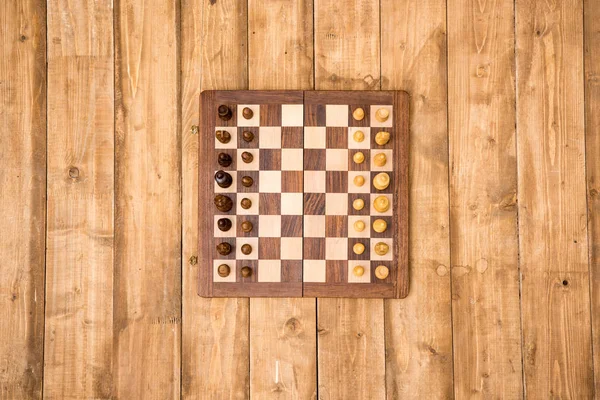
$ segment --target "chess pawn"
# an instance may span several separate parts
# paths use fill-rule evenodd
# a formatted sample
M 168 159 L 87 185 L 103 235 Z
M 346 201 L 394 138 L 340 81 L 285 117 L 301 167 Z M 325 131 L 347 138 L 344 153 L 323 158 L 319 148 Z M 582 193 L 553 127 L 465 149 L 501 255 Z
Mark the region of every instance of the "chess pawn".
M 386 196 L 377 196 L 374 201 L 373 206 L 375 210 L 381 213 L 388 211 L 390 205 L 389 200 Z
M 218 229 L 221 231 L 225 232 L 230 230 L 232 226 L 232 223 L 230 219 L 228 218 L 220 218 L 217 222 Z
M 232 209 L 233 205 L 233 201 L 227 196 L 220 194 L 214 197 L 214 203 L 218 210 L 222 212 L 228 212 Z
M 356 186 L 361 187 L 364 185 L 365 181 L 365 180 L 364 176 L 360 175 L 358 175 L 354 177 L 353 181 Z
M 390 178 L 388 174 L 384 172 L 377 174 L 373 179 L 373 186 L 378 190 L 384 190 L 389 186 L 390 182 Z
M 252 222 L 248 221 L 243 221 L 241 224 L 241 228 L 243 232 L 247 233 L 252 231 L 253 227 L 253 226 Z
M 230 154 L 224 153 L 219 153 L 218 158 L 218 164 L 223 167 L 228 167 L 230 166 L 232 162 L 232 158 Z
M 363 267 L 359 265 L 353 268 L 353 274 L 358 277 L 359 277 L 363 276 L 364 272 L 364 267 Z
M 244 176 L 243 178 L 242 176 L 241 182 L 244 187 L 251 187 L 253 184 L 253 178 L 249 176 Z
M 247 142 L 251 142 L 254 138 L 254 133 L 249 131 L 244 131 L 242 134 L 242 136 L 243 140 Z
M 360 255 L 364 253 L 365 249 L 365 248 L 364 244 L 360 243 L 355 243 L 353 247 L 353 251 L 355 254 Z
M 377 133 L 375 137 L 375 141 L 377 144 L 382 146 L 388 143 L 390 139 L 390 133 L 386 131 L 381 131 Z
M 385 108 L 381 108 L 377 110 L 375 115 L 376 119 L 380 122 L 386 122 L 389 117 L 389 110 Z
M 247 255 L 251 254 L 252 250 L 252 246 L 248 244 L 243 244 L 241 248 L 241 252 L 245 255 Z
M 364 222 L 361 220 L 356 220 L 353 225 L 354 229 L 358 232 L 360 232 L 364 231 L 365 227 L 366 227 Z
M 247 198 L 243 198 L 240 203 L 240 204 L 243 209 L 248 209 L 252 206 L 252 202 L 251 200 Z
M 356 130 L 353 135 L 353 139 L 354 141 L 359 143 L 364 141 L 365 137 L 364 132 L 360 130 Z
M 252 109 L 248 108 L 249 107 L 244 107 L 242 111 L 242 115 L 244 118 L 249 120 L 250 119 L 253 117 L 253 113 Z
M 355 199 L 353 202 L 353 208 L 358 211 L 362 210 L 364 207 L 364 200 L 362 199 Z
M 364 154 L 363 153 L 359 151 L 360 152 L 356 152 L 353 156 L 353 161 L 358 164 L 364 162 L 365 158 Z
M 230 120 L 232 116 L 232 112 L 230 108 L 226 105 L 220 105 L 218 108 L 218 115 L 220 119 L 226 121 Z
M 243 278 L 247 278 L 251 276 L 252 274 L 252 270 L 250 267 L 246 266 L 243 266 L 241 270 L 241 274 Z
M 389 268 L 383 265 L 378 265 L 375 270 L 375 274 L 378 279 L 382 280 L 387 278 L 389 274 Z
M 227 188 L 231 186 L 233 182 L 232 176 L 228 173 L 221 170 L 220 170 L 215 173 L 214 178 L 218 186 L 222 188 Z
M 242 161 L 245 163 L 250 163 L 253 161 L 253 157 L 252 153 L 251 153 L 244 151 L 241 155 Z
M 232 249 L 231 244 L 230 244 L 226 242 L 222 242 L 217 245 L 217 252 L 222 255 L 225 256 L 230 254 Z
M 363 119 L 365 115 L 364 110 L 361 108 L 359 107 L 355 109 L 353 113 L 353 118 L 358 121 L 364 120 Z
M 217 271 L 218 275 L 223 278 L 229 276 L 230 272 L 230 267 L 226 264 L 222 264 L 218 266 Z
M 217 130 L 215 134 L 216 137 L 221 143 L 225 144 L 229 143 L 231 139 L 231 135 L 228 131 L 222 130 Z

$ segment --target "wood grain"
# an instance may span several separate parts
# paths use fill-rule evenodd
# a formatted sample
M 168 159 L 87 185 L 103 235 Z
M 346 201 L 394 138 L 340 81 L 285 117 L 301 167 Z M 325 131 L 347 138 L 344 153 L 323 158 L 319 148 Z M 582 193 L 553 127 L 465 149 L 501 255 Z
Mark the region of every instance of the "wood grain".
M 450 259 L 448 209 L 448 174 L 446 12 L 445 4 L 434 0 L 404 0 L 400 1 L 382 0 L 381 5 L 381 37 L 383 58 L 381 67 L 382 89 L 403 89 L 411 93 L 409 154 L 410 158 L 409 229 L 410 278 L 411 288 L 408 297 L 402 300 L 385 300 L 386 381 L 388 398 L 453 398 L 452 341 L 451 301 L 449 265 Z
M 523 350 L 525 383 L 528 393 L 545 397 L 568 398 L 590 398 L 594 396 L 591 342 L 585 166 L 585 158 L 582 0 L 569 0 L 555 3 L 524 0 L 517 2 L 517 103 L 520 261 L 522 273 Z
M 383 300 L 349 299 L 317 299 L 318 395 L 322 398 L 364 399 L 385 399 L 385 363 L 383 322 Z M 314 4 L 315 36 L 315 90 L 338 89 L 351 90 L 366 89 L 380 89 L 379 0 L 364 0 L 357 4 L 349 0 L 316 0 Z
M 108 398 L 112 396 L 113 332 L 113 268 L 114 246 L 113 204 L 114 194 L 114 157 L 113 10 L 110 4 L 70 3 L 58 0 L 48 1 L 48 114 L 48 182 L 46 298 L 44 398 Z
M 115 398 L 180 398 L 181 278 L 181 207 L 180 200 L 181 160 L 179 112 L 177 13 L 176 2 L 141 2 L 125 0 L 115 2 L 116 98 L 116 166 L 115 199 L 116 216 L 115 245 L 116 249 L 114 309 L 115 336 L 114 345 L 117 355 L 114 361 Z
M 523 395 L 521 361 L 517 222 L 516 206 L 517 168 L 515 151 L 514 24 L 513 0 L 499 0 L 483 3 L 464 0 L 448 1 L 448 111 L 450 154 L 450 221 L 455 397 L 462 398 L 475 396 L 517 398 Z
M 6 2 L 0 9 L 0 52 L 2 59 L 0 66 L 0 96 L 2 107 L 0 114 L 0 261 L 0 317 L 3 322 L 0 326 L 0 398 L 41 398 L 42 392 L 44 318 L 44 294 L 46 185 L 46 1 L 30 0 L 19 2 Z
M 183 195 L 182 200 L 183 222 L 183 294 L 182 369 L 182 397 L 188 399 L 220 399 L 227 398 L 244 399 L 250 397 L 249 344 L 249 300 L 242 298 L 202 298 L 197 295 L 198 269 L 207 267 L 198 263 L 198 135 L 191 133 L 191 127 L 198 124 L 199 90 L 222 89 L 247 89 L 247 11 L 246 2 L 227 0 L 212 2 L 196 0 L 183 0 L 182 4 L 181 23 L 181 36 L 183 164 Z
M 600 116 L 598 112 L 600 105 L 600 2 L 585 0 L 584 5 L 584 45 L 585 113 L 585 133 L 587 178 L 589 256 L 591 280 L 591 311 L 594 377 L 595 393 L 600 393 L 600 378 L 598 374 L 600 370 L 600 156 Z

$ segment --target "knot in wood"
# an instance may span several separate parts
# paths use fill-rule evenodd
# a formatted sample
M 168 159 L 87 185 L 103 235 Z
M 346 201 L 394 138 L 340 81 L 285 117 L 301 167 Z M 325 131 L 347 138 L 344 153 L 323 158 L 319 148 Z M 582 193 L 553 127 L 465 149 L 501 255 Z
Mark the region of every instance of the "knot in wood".
M 286 321 L 284 327 L 285 335 L 288 336 L 297 336 L 303 331 L 301 322 L 297 319 L 293 317 Z

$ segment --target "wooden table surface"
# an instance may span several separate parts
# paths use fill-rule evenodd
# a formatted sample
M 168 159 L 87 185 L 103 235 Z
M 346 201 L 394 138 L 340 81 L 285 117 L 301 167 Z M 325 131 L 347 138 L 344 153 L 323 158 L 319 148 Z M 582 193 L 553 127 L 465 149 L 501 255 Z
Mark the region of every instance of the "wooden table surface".
M 296 0 L 215 0 L 113 1 L 13 0 L 0 6 L 0 316 L 0 399 L 64 399 L 260 399 L 541 398 L 591 398 L 600 388 L 600 4 L 595 0 Z M 402 89 L 411 93 L 410 195 L 410 295 L 404 300 L 317 299 L 204 299 L 197 296 L 197 156 L 198 97 L 202 89 Z

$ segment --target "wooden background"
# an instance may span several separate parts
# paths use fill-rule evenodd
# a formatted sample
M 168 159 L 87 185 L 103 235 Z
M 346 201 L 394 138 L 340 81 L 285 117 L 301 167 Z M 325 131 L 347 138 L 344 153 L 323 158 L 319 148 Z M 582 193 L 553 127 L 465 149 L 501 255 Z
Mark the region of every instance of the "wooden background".
M 0 7 L 0 398 L 95 399 L 281 399 L 518 398 L 592 398 L 600 386 L 600 1 L 588 0 L 4 0 Z M 402 89 L 411 92 L 410 228 L 411 292 L 406 300 L 306 299 L 202 299 L 196 295 L 197 255 L 197 147 L 198 99 L 201 89 Z

